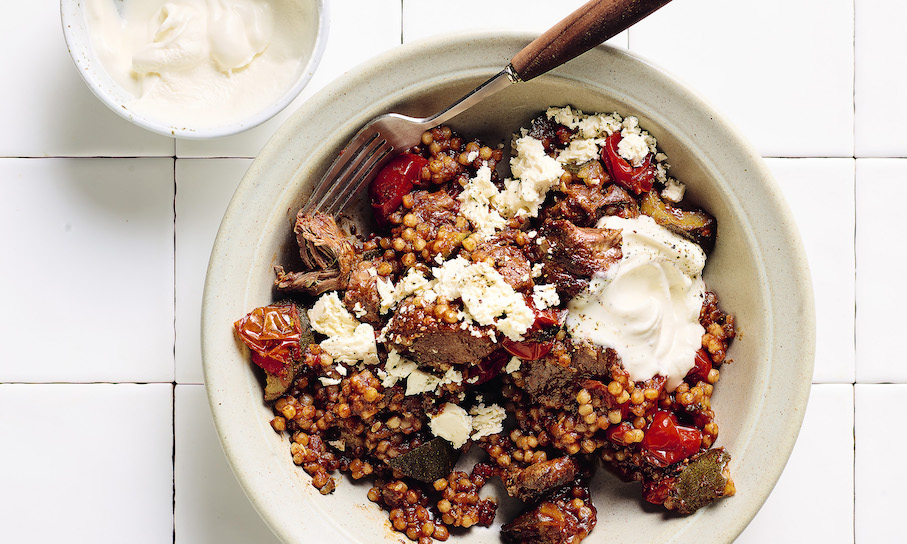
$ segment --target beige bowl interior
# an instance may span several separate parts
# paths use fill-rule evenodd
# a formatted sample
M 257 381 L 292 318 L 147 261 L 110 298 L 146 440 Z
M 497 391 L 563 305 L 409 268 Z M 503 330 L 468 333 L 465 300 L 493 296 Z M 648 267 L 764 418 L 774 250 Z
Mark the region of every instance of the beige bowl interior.
M 714 400 L 721 432 L 718 444 L 731 450 L 737 495 L 688 517 L 673 516 L 641 503 L 639 485 L 621 483 L 601 470 L 593 484 L 599 524 L 586 543 L 614 541 L 611 535 L 621 535 L 620 542 L 730 542 L 745 528 L 764 502 L 781 473 L 799 431 L 811 381 L 814 350 L 814 315 L 811 286 L 804 252 L 787 207 L 761 159 L 727 122 L 695 95 L 646 62 L 623 51 L 601 46 L 547 75 L 509 88 L 449 123 L 463 133 L 480 135 L 492 142 L 506 142 L 512 132 L 548 106 L 569 104 L 588 112 L 616 112 L 636 116 L 669 156 L 673 175 L 688 185 L 687 196 L 718 216 L 719 238 L 706 270 L 706 284 L 718 293 L 723 308 L 737 316 L 740 334 L 729 355 L 735 363 L 723 367 Z M 293 262 L 292 221 L 312 186 L 354 132 L 373 116 L 389 111 L 422 115 L 438 110 L 500 70 L 531 35 L 474 35 L 444 38 L 398 48 L 349 73 L 308 101 L 275 135 L 249 169 L 226 212 L 211 257 L 205 291 L 202 328 L 205 377 L 218 434 L 235 473 L 254 506 L 276 534 L 287 543 L 317 542 L 329 537 L 357 543 L 409 541 L 390 530 L 386 515 L 365 498 L 368 485 L 343 479 L 334 494 L 322 497 L 309 483 L 309 477 L 291 462 L 287 440 L 272 431 L 260 385 L 232 331 L 232 322 L 271 299 L 272 264 Z M 475 529 L 453 537 L 460 542 L 498 542 L 498 526 L 516 515 L 512 505 L 504 503 L 491 530 Z M 489 494 L 502 497 L 503 488 L 489 486 Z

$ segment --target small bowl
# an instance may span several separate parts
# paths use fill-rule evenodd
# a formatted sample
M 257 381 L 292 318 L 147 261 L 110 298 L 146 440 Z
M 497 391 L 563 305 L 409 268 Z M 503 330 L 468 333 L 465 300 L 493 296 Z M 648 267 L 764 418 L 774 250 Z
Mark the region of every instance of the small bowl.
M 202 139 L 222 137 L 242 132 L 259 125 L 276 115 L 295 99 L 310 80 L 323 55 L 327 39 L 329 14 L 327 4 L 324 0 L 295 0 L 307 26 L 294 33 L 301 41 L 298 45 L 301 51 L 298 78 L 271 104 L 241 119 L 228 122 L 193 126 L 178 119 L 160 119 L 134 111 L 135 97 L 114 80 L 96 54 L 92 46 L 90 32 L 85 13 L 88 8 L 86 0 L 60 0 L 60 8 L 63 31 L 69 52 L 82 77 L 92 92 L 114 112 L 131 122 L 150 131 L 168 136 L 187 139 Z
M 814 305 L 808 265 L 794 222 L 764 161 L 729 123 L 699 97 L 644 60 L 621 50 L 601 45 L 552 72 L 525 83 L 514 84 L 448 123 L 459 132 L 499 143 L 549 106 L 569 104 L 586 112 L 617 112 L 638 117 L 640 125 L 654 135 L 670 159 L 672 175 L 687 184 L 687 197 L 718 217 L 719 235 L 705 272 L 706 284 L 718 293 L 723 309 L 735 315 L 741 334 L 732 345 L 712 400 L 721 432 L 717 444 L 728 448 L 737 494 L 686 517 L 665 513 L 643 503 L 639 485 L 625 484 L 601 469 L 592 484 L 593 501 L 598 505 L 598 524 L 583 544 L 612 542 L 617 534 L 626 543 L 732 542 L 760 509 L 782 472 L 798 434 L 810 390 L 814 353 Z M 323 496 L 310 484 L 311 478 L 290 460 L 288 439 L 270 429 L 273 414 L 263 401 L 262 388 L 240 342 L 234 337 L 232 323 L 254 308 L 272 302 L 273 265 L 288 262 L 297 251 L 292 231 L 295 215 L 326 168 L 358 129 L 374 116 L 390 111 L 422 116 L 447 105 L 499 71 L 534 35 L 485 33 L 440 38 L 399 47 L 344 75 L 304 104 L 271 139 L 247 171 L 226 212 L 212 251 L 204 295 L 202 323 L 203 361 L 207 391 L 218 434 L 236 476 L 260 515 L 285 543 L 336 541 L 363 543 L 406 541 L 403 536 L 390 530 L 387 514 L 366 499 L 367 486 L 342 478 L 333 495 Z M 497 542 L 499 526 L 515 516 L 513 506 L 502 502 L 492 528 L 475 528 L 450 540 L 459 543 Z M 494 484 L 488 492 L 500 498 L 504 489 Z

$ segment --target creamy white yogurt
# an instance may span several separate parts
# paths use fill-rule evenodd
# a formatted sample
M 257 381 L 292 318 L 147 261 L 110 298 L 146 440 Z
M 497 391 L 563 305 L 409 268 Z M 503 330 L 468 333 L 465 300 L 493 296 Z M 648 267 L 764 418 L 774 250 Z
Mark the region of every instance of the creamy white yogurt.
M 573 337 L 616 350 L 632 380 L 641 381 L 660 375 L 666 377 L 668 390 L 675 389 L 692 367 L 704 330 L 699 323 L 699 314 L 703 303 L 705 288 L 701 276 L 706 258 L 700 246 L 682 238 L 658 225 L 647 215 L 631 220 L 614 216 L 603 218 L 597 226 L 622 230 L 622 259 L 602 275 L 593 277 L 588 287 L 568 303 L 567 329 Z
M 113 0 L 86 0 L 85 15 L 93 49 L 112 78 L 136 99 L 130 106 L 136 114 L 167 124 L 196 128 L 206 128 L 238 122 L 272 105 L 298 79 L 305 42 L 293 33 L 303 26 L 302 11 L 290 0 L 125 0 L 120 14 Z

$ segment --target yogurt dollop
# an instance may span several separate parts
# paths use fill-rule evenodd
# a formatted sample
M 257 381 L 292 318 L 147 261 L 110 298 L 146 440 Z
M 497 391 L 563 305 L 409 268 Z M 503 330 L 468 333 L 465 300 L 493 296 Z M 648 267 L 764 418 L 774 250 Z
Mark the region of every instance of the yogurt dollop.
M 705 288 L 701 275 L 707 258 L 700 246 L 681 237 L 658 225 L 648 215 L 632 219 L 610 216 L 600 220 L 597 227 L 622 230 L 622 259 L 602 275 L 593 277 L 588 287 L 568 303 L 567 329 L 574 338 L 585 340 L 599 346 L 615 349 L 632 381 L 644 381 L 658 374 L 667 377 L 667 390 L 674 390 L 693 366 L 696 352 L 700 347 L 704 330 L 698 320 L 704 298 Z
M 196 127 L 208 127 L 234 123 L 264 109 L 278 99 L 297 79 L 301 66 L 302 40 L 293 35 L 293 29 L 303 28 L 301 11 L 289 0 L 125 0 L 119 12 L 113 0 L 87 0 L 85 14 L 93 48 L 107 71 L 116 82 L 135 98 L 132 108 L 137 114 L 165 123 Z

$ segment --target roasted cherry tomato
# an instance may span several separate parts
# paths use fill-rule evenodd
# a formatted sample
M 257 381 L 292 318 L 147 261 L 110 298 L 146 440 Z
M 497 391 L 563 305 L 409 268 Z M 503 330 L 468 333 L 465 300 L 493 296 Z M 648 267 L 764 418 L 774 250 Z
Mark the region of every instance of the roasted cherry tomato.
M 553 308 L 548 308 L 541 310 L 535 307 L 530 297 L 525 300 L 535 313 L 535 319 L 532 326 L 527 330 L 522 341 L 515 341 L 505 338 L 501 343 L 502 347 L 512 355 L 525 360 L 537 360 L 546 356 L 554 348 L 554 342 L 550 339 L 552 335 L 552 328 L 561 326 L 561 312 Z
M 498 349 L 493 352 L 481 360 L 478 365 L 467 370 L 467 379 L 471 379 L 477 376 L 477 381 L 470 383 L 477 385 L 487 382 L 499 374 L 504 368 L 510 359 L 508 352 L 504 349 Z
M 393 159 L 382 169 L 371 183 L 369 189 L 369 194 L 374 215 L 381 226 L 387 225 L 389 216 L 401 205 L 403 196 L 411 191 L 415 184 L 419 181 L 421 169 L 428 164 L 428 160 L 418 155 L 407 153 L 403 153 Z
M 702 435 L 698 429 L 679 425 L 676 416 L 670 412 L 660 410 L 654 413 L 652 422 L 646 430 L 641 444 L 643 453 L 649 461 L 658 466 L 664 467 L 678 462 L 691 456 L 699 451 L 701 443 Z
M 503 348 L 512 355 L 524 360 L 537 360 L 546 356 L 552 349 L 554 345 L 553 341 L 540 342 L 526 341 L 512 341 L 505 338 L 502 342 Z
M 708 378 L 708 374 L 712 369 L 712 362 L 708 353 L 702 348 L 700 348 L 695 355 L 694 363 L 694 367 L 690 370 L 686 376 L 686 381 L 694 385 L 701 381 L 706 382 Z
M 294 359 L 299 359 L 301 355 L 301 322 L 295 304 L 274 304 L 268 306 L 257 308 L 241 319 L 235 322 L 234 326 L 239 336 L 253 352 L 252 361 L 266 371 L 273 374 L 282 374 Z
M 634 167 L 618 153 L 618 144 L 622 138 L 620 132 L 616 131 L 607 137 L 601 153 L 601 157 L 613 181 L 624 188 L 636 194 L 641 194 L 651 190 L 655 176 L 655 169 L 652 163 L 652 153 L 649 154 L 642 165 Z

